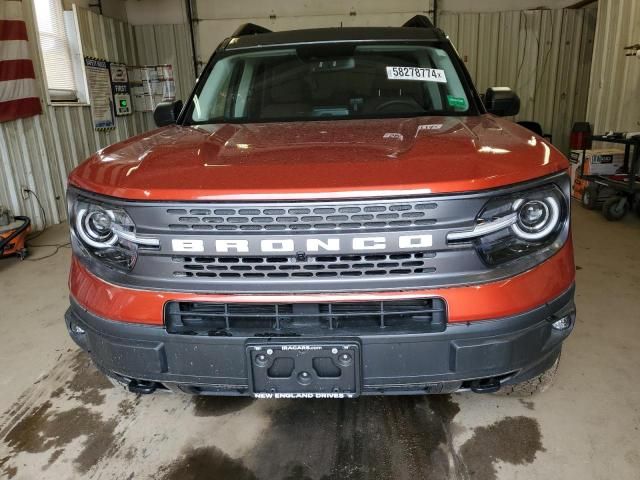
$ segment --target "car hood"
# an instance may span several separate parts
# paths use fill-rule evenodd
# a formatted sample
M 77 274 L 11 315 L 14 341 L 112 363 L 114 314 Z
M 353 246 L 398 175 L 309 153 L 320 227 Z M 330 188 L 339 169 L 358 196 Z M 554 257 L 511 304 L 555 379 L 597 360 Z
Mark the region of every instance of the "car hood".
M 521 182 L 557 172 L 568 167 L 566 158 L 547 142 L 514 123 L 488 115 L 470 117 L 435 117 L 317 121 L 302 122 L 176 126 L 161 128 L 102 149 L 74 170 L 70 176 L 70 183 L 82 189 L 120 198 L 155 200 L 272 199 L 329 198 L 465 192 L 486 189 Z

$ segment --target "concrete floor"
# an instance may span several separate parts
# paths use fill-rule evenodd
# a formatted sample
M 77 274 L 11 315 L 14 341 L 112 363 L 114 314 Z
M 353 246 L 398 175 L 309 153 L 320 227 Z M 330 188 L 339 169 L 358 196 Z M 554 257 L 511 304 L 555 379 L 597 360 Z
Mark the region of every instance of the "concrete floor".
M 70 251 L 64 247 L 54 256 L 39 261 L 0 260 L 0 412 L 0 478 L 33 479 L 265 479 L 269 480 L 470 478 L 475 479 L 640 479 L 640 308 L 640 220 L 631 215 L 619 223 L 607 223 L 600 214 L 575 207 L 574 234 L 576 244 L 578 324 L 565 346 L 556 385 L 543 394 L 526 400 L 469 394 L 430 397 L 364 398 L 348 401 L 255 401 L 250 399 L 198 398 L 168 394 L 138 397 L 111 387 L 69 339 L 61 321 L 67 305 L 66 281 Z M 57 226 L 33 242 L 53 244 L 66 242 L 66 226 Z M 30 260 L 53 253 L 54 247 L 33 248 Z

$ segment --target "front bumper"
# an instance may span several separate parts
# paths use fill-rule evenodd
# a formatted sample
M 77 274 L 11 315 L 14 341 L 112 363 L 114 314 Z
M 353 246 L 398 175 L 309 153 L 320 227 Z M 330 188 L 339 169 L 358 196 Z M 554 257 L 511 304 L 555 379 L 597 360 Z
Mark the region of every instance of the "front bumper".
M 539 374 L 551 366 L 560 352 L 562 343 L 573 328 L 574 286 L 557 298 L 525 313 L 497 319 L 464 323 L 449 323 L 443 332 L 419 334 L 387 335 L 372 335 L 353 337 L 324 337 L 319 340 L 358 342 L 361 353 L 361 394 L 446 393 L 469 388 L 480 392 L 483 385 L 505 385 L 522 382 Z M 121 381 L 142 381 L 189 393 L 213 395 L 252 395 L 246 349 L 249 341 L 255 343 L 256 339 L 249 337 L 206 337 L 170 334 L 162 327 L 118 322 L 98 317 L 82 307 L 72 299 L 65 318 L 70 334 L 79 346 L 88 352 L 101 370 Z M 551 322 L 571 312 L 572 324 L 564 330 L 554 330 Z M 283 340 L 263 338 L 265 343 Z

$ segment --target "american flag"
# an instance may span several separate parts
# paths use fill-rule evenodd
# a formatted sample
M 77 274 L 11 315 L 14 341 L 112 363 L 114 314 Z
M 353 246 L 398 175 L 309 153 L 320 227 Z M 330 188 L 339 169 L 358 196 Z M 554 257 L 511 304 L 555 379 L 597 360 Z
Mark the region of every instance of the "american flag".
M 42 113 L 35 77 L 34 67 L 30 55 L 26 24 L 23 15 L 23 6 L 21 0 L 0 0 L 0 122 L 4 122 L 36 115 Z

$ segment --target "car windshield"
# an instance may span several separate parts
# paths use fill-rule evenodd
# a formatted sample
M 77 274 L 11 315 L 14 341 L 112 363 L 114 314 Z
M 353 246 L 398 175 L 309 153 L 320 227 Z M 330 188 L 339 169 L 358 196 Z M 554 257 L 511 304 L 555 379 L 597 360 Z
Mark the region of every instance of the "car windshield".
M 185 119 L 186 123 L 253 122 L 351 118 L 380 118 L 398 116 L 443 115 L 467 115 L 471 108 L 467 92 L 452 59 L 444 49 L 426 45 L 402 44 L 381 45 L 325 44 L 285 48 L 273 48 L 241 53 L 232 53 L 216 60 L 206 79 L 196 91 L 188 108 Z

